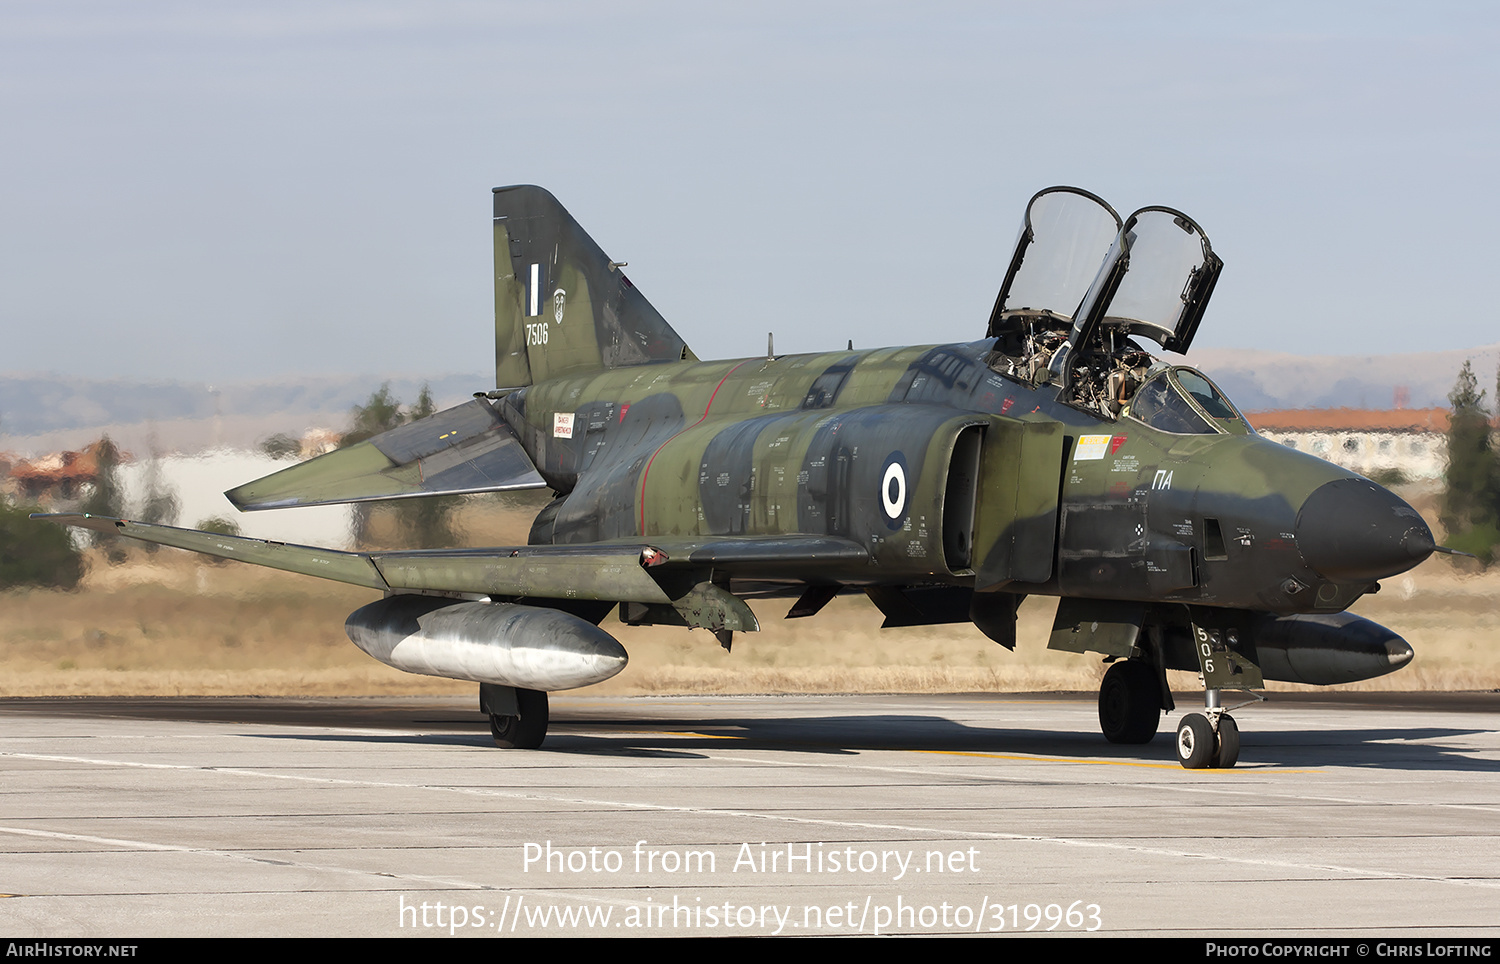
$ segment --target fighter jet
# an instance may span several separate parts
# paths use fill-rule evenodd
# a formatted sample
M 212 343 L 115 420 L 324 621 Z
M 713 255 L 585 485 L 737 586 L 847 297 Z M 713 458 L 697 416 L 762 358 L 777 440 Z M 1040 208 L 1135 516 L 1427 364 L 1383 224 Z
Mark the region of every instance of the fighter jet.
M 1439 549 L 1419 514 L 1393 493 L 1349 471 L 1260 437 L 1207 375 L 1153 356 L 1152 349 L 1187 353 L 1223 266 L 1198 223 L 1177 210 L 1147 206 L 1125 218 L 1086 190 L 1054 187 L 1034 195 L 983 337 L 966 343 L 703 362 L 549 192 L 531 185 L 493 190 L 496 386 L 463 404 L 226 492 L 241 511 L 546 487 L 555 497 L 536 517 L 526 546 L 410 551 L 336 551 L 83 515 L 52 515 L 49 520 L 368 587 L 386 594 L 348 617 L 346 632 L 365 653 L 407 672 L 474 681 L 498 746 L 535 749 L 548 729 L 548 693 L 599 682 L 621 671 L 628 654 L 601 624 L 614 611 L 622 622 L 708 629 L 723 646 L 760 627 L 750 602 L 770 596 L 796 597 L 789 618 L 812 617 L 839 593 L 862 593 L 885 615 L 884 628 L 960 622 L 1013 650 L 1017 607 L 1028 594 L 1061 597 L 1048 647 L 1106 658 L 1098 712 L 1104 737 L 1122 745 L 1148 743 L 1174 705 L 1165 670 L 1197 671 L 1205 709 L 1181 717 L 1174 744 L 1183 767 L 1233 767 L 1241 742 L 1225 693 L 1253 702 L 1266 679 L 1330 685 L 1388 674 L 1412 660 L 1412 648 L 1395 633 L 1344 610 Z

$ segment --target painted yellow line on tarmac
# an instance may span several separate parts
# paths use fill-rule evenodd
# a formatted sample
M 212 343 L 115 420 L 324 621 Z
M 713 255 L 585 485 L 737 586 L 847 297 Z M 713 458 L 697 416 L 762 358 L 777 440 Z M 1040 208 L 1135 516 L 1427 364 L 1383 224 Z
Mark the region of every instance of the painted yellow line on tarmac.
M 752 738 L 746 736 L 731 734 L 712 734 L 686 730 L 609 729 L 600 731 L 598 735 L 611 737 L 628 736 L 689 737 L 708 739 L 743 740 Z M 588 735 L 583 731 L 571 731 L 568 735 Z
M 1075 763 L 1194 772 L 1176 763 L 1162 763 L 1128 760 L 1113 760 L 1094 758 L 1055 757 L 1025 754 L 1011 754 L 975 751 L 939 750 L 892 747 L 856 747 L 847 749 L 864 750 L 877 750 L 1027 762 L 1056 763 Z M 692 731 L 632 730 L 628 731 L 612 730 L 613 735 L 657 736 L 749 741 L 758 739 L 751 736 L 735 734 L 717 734 Z M 1303 774 L 1324 772 L 1320 770 L 1294 770 L 1251 766 L 1225 769 L 1205 768 L 1202 773 L 1253 773 L 1274 772 L 1280 774 Z M 800 741 L 796 745 L 826 747 L 835 744 Z M 787 741 L 773 740 L 767 742 L 785 745 Z
M 1078 763 L 1163 769 L 1192 773 L 1196 772 L 1215 773 L 1255 773 L 1274 772 L 1280 774 L 1300 774 L 1323 773 L 1318 769 L 1285 769 L 1263 766 L 1238 766 L 1231 768 L 1205 768 L 1201 771 L 1194 771 L 1174 763 L 1156 763 L 1141 761 L 1090 758 L 1048 757 L 1037 755 L 1005 754 L 971 751 L 909 750 L 908 752 L 988 758 L 1023 761 L 1066 763 Z
M 1112 760 L 1093 758 L 1050 757 L 1037 755 L 995 753 L 970 751 L 920 750 L 910 750 L 909 752 L 937 755 L 946 755 L 1029 762 L 1066 763 L 1080 763 L 1104 765 L 1173 770 L 1186 770 L 1179 763 L 1158 763 L 1128 760 Z M 1208 771 L 1210 772 L 1234 772 L 1231 770 Z

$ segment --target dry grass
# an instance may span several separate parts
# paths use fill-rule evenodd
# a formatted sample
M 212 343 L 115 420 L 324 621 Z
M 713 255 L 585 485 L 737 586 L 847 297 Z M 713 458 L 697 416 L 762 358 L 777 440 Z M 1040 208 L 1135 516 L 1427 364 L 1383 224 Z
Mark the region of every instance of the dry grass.
M 315 695 L 468 693 L 472 684 L 413 676 L 385 667 L 353 647 L 341 629 L 347 613 L 379 596 L 369 591 L 246 566 L 205 564 L 185 553 L 163 550 L 148 562 L 142 553 L 120 568 L 94 564 L 82 590 L 72 593 L 41 591 L 0 593 L 0 695 Z M 612 621 L 605 623 L 632 655 L 628 669 L 595 691 L 622 694 L 701 692 L 780 692 L 1045 690 L 1093 688 L 1100 674 L 1092 661 L 1033 647 L 1012 655 L 965 627 L 879 631 L 880 614 L 860 596 L 837 599 L 816 618 L 787 621 L 785 599 L 754 604 L 766 631 L 737 636 L 733 653 L 725 653 L 710 634 L 667 627 L 628 627 Z M 1023 613 L 1024 638 L 1042 638 L 1050 626 L 1051 608 L 1044 603 Z
M 111 567 L 96 559 L 82 590 L 72 593 L 35 591 L 0 593 L 0 696 L 69 695 L 373 695 L 471 693 L 473 684 L 407 675 L 378 663 L 349 644 L 342 627 L 346 614 L 379 596 L 367 590 L 241 565 L 215 565 L 174 549 L 151 556 L 139 551 L 126 566 Z M 605 623 L 632 655 L 628 669 L 592 691 L 613 694 L 825 692 L 1093 691 L 1104 671 L 1099 658 L 1052 652 L 1044 647 L 1056 602 L 1035 597 L 1022 606 L 1019 650 L 1009 653 L 966 625 L 881 631 L 879 613 L 862 597 L 840 597 L 814 618 L 784 621 L 788 601 L 753 602 L 764 630 L 737 636 L 733 653 L 725 653 L 707 632 Z M 1432 559 L 1354 608 L 1408 637 L 1417 652 L 1415 663 L 1396 674 L 1347 688 L 1402 690 L 1500 689 L 1500 661 L 1495 648 L 1500 572 L 1462 576 L 1445 559 Z M 524 520 L 500 519 L 468 526 L 477 541 L 524 542 Z M 1196 677 L 1178 673 L 1177 686 L 1196 690 Z M 1312 689 L 1288 684 L 1272 684 L 1274 689 Z

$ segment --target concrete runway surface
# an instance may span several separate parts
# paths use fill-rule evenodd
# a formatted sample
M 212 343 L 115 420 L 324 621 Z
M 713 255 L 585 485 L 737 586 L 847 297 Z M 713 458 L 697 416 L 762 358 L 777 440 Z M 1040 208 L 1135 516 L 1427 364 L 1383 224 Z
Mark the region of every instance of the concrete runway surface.
M 1031 933 L 1247 937 L 1407 935 L 1442 940 L 1500 932 L 1500 694 L 1325 694 L 1285 697 L 1235 713 L 1243 734 L 1241 765 L 1232 771 L 1183 771 L 1173 759 L 1169 730 L 1191 701 L 1186 695 L 1150 746 L 1113 748 L 1101 740 L 1092 696 L 1037 695 L 609 698 L 554 696 L 552 728 L 542 751 L 497 751 L 474 701 L 439 699 L 0 699 L 0 934 L 6 937 L 680 935 Z

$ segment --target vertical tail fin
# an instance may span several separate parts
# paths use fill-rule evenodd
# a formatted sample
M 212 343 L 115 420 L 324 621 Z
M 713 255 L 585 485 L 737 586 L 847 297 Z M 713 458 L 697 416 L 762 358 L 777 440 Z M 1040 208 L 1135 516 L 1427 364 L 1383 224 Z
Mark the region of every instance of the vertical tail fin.
M 549 378 L 627 366 L 696 359 L 682 339 L 551 194 L 538 186 L 525 185 L 494 188 L 494 239 L 496 318 L 496 376 L 498 389 L 519 387 Z

